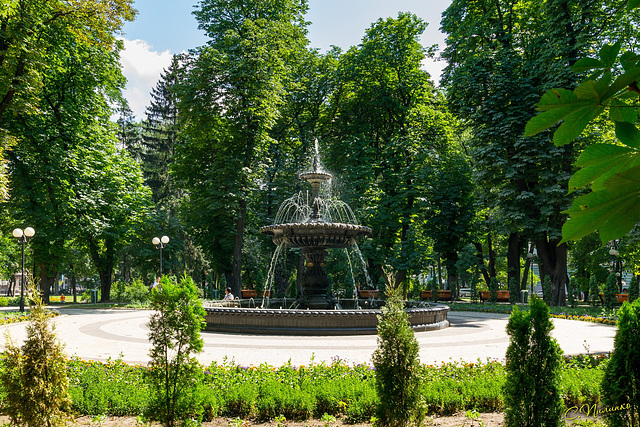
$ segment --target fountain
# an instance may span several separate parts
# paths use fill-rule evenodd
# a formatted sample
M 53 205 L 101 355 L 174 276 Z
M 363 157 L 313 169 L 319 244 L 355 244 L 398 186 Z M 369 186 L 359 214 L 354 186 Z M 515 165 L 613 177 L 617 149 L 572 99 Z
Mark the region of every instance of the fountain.
M 372 230 L 368 227 L 350 223 L 332 222 L 325 220 L 323 213 L 326 204 L 319 194 L 321 185 L 332 178 L 331 174 L 318 171 L 318 152 L 314 159 L 314 171 L 300 174 L 299 178 L 308 181 L 312 188 L 311 207 L 307 210 L 311 213 L 303 222 L 285 223 L 262 227 L 259 232 L 272 237 L 273 243 L 277 246 L 283 245 L 292 248 L 300 248 L 305 260 L 304 272 L 302 276 L 302 294 L 299 298 L 299 304 L 300 308 L 319 309 L 327 309 L 336 308 L 336 300 L 327 294 L 330 282 L 325 270 L 325 259 L 328 249 L 336 249 L 347 248 L 354 245 L 357 237 L 370 235 Z
M 369 227 L 358 225 L 353 214 L 344 202 L 321 198 L 320 193 L 321 186 L 332 179 L 332 175 L 320 170 L 317 142 L 313 164 L 313 170 L 299 175 L 300 179 L 306 180 L 312 187 L 311 199 L 306 199 L 302 193 L 285 201 L 278 212 L 274 225 L 261 227 L 260 232 L 271 237 L 279 252 L 284 248 L 300 248 L 305 260 L 304 271 L 301 279 L 302 291 L 294 303 L 295 309 L 285 309 L 230 307 L 205 307 L 207 325 L 206 330 L 229 332 L 293 335 L 329 335 L 376 334 L 378 309 L 364 309 L 342 310 L 334 297 L 328 292 L 330 281 L 325 269 L 325 259 L 328 249 L 344 249 L 356 245 L 358 237 L 364 237 L 372 234 Z M 449 309 L 446 305 L 415 303 L 413 308 L 409 303 L 407 310 L 413 330 L 430 330 L 448 327 L 447 314 Z M 273 300 L 277 304 L 283 305 L 283 301 Z

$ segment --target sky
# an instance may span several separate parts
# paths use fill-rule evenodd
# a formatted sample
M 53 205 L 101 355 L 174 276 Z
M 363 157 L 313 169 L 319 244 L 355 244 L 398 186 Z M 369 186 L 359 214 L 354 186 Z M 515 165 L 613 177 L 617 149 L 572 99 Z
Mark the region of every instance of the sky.
M 192 13 L 198 0 L 134 0 L 138 14 L 135 21 L 125 24 L 122 36 L 125 48 L 121 55 L 123 72 L 128 81 L 124 94 L 137 120 L 145 118 L 144 110 L 150 101 L 150 92 L 157 82 L 163 69 L 169 65 L 172 55 L 204 45 L 207 39 L 203 32 L 198 29 L 196 20 Z M 399 12 L 412 12 L 429 24 L 421 39 L 423 46 L 439 45 L 441 50 L 444 46 L 444 37 L 439 30 L 442 12 L 449 6 L 452 0 L 309 0 L 309 11 L 305 18 L 312 23 L 308 26 L 310 47 L 326 52 L 333 44 L 345 50 L 360 43 L 366 29 L 379 18 L 396 17 Z M 427 60 L 423 65 L 437 84 L 445 62 Z

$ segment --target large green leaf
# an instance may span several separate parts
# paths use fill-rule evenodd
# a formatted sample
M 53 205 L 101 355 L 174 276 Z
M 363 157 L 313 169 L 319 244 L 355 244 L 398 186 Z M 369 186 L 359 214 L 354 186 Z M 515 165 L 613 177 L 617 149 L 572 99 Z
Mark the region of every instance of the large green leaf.
M 564 121 L 554 134 L 553 141 L 556 146 L 562 146 L 569 143 L 579 136 L 589 123 L 604 111 L 604 107 L 594 103 L 591 103 L 575 109 L 570 114 L 565 117 Z
M 631 106 L 620 100 L 616 99 L 612 99 L 610 105 L 609 117 L 612 121 L 634 123 L 638 116 L 636 108 Z
M 582 58 L 577 61 L 574 65 L 570 67 L 573 72 L 578 73 L 588 71 L 594 69 L 602 69 L 607 68 L 605 64 L 599 60 L 595 58 Z
M 640 6 L 640 0 L 629 0 L 628 3 L 628 10 L 630 11 L 639 6 Z
M 583 166 L 569 179 L 569 190 L 570 192 L 593 183 L 592 189 L 596 191 L 603 188 L 605 183 L 610 177 L 627 169 L 640 165 L 640 156 L 634 151 L 626 147 L 610 144 L 594 144 L 585 149 L 576 163 L 577 166 Z
M 631 230 L 640 218 L 640 171 L 640 167 L 636 167 L 630 175 L 628 170 L 623 177 L 616 175 L 617 180 L 611 177 L 612 186 L 604 190 L 591 192 L 575 199 L 571 208 L 566 212 L 571 216 L 563 227 L 563 241 L 576 240 L 598 230 L 601 238 L 605 242 L 622 236 Z M 624 181 L 624 185 L 619 184 Z
M 618 54 L 620 50 L 621 45 L 620 41 L 619 41 L 612 45 L 606 44 L 600 49 L 599 54 L 602 62 L 609 68 L 613 66 L 617 59 Z
M 624 121 L 617 121 L 615 131 L 617 138 L 623 143 L 629 147 L 640 149 L 640 131 L 636 128 L 634 124 Z

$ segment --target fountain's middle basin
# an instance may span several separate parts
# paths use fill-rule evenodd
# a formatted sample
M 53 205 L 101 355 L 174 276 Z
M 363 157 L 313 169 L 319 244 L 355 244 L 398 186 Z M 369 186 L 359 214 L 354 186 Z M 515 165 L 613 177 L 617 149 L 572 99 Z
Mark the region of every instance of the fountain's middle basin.
M 226 307 L 206 307 L 206 326 L 205 330 L 218 332 L 252 334 L 324 336 L 339 335 L 369 335 L 377 333 L 378 315 L 382 312 L 377 309 L 335 310 L 317 310 L 248 308 Z M 447 317 L 449 307 L 441 304 L 435 304 L 429 307 L 406 309 L 411 327 L 416 331 L 425 331 L 441 329 L 450 326 Z

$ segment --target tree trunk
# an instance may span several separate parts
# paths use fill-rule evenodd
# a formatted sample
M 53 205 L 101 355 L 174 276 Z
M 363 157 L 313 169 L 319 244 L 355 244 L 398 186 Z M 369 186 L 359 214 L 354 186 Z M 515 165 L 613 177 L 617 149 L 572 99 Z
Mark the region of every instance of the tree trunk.
M 484 264 L 484 260 L 482 247 L 481 243 L 477 242 L 473 243 L 476 249 L 477 253 L 478 260 L 481 266 L 480 269 L 484 279 L 487 285 L 488 286 L 490 282 L 490 276 L 487 269 Z
M 236 220 L 236 234 L 234 242 L 232 270 L 232 281 L 230 285 L 233 295 L 240 295 L 242 287 L 242 258 L 243 236 L 246 220 L 247 201 L 242 197 L 239 201 L 239 212 L 238 217 Z
M 105 268 L 100 270 L 99 271 L 101 294 L 100 302 L 110 302 L 110 293 L 112 282 L 113 265 L 109 266 L 105 266 Z
M 507 284 L 509 284 L 513 278 L 516 283 L 520 283 L 520 255 L 519 246 L 520 240 L 518 232 L 512 232 L 509 236 L 508 242 L 507 257 Z
M 553 298 L 552 305 L 557 306 L 566 306 L 566 295 L 565 288 L 567 273 L 567 248 L 566 244 L 558 245 L 561 239 L 547 239 L 546 236 L 535 241 L 538 253 L 538 257 L 541 259 L 540 268 L 541 283 L 547 275 L 551 278 L 552 286 L 552 291 Z
M 494 250 L 493 250 L 491 234 L 489 231 L 487 235 L 488 258 L 488 271 L 489 279 L 497 277 L 496 270 L 496 258 Z M 489 282 L 486 283 L 489 285 Z
M 50 300 L 50 289 L 55 280 L 57 273 L 49 271 L 45 265 L 39 263 L 38 267 L 40 271 L 40 287 L 42 300 L 45 304 L 49 304 Z M 28 288 L 29 287 L 25 287 L 25 298 Z M 27 283 L 25 280 L 25 286 Z

